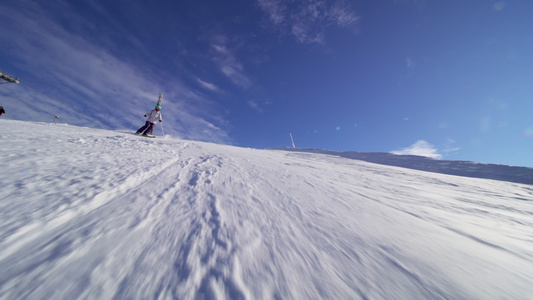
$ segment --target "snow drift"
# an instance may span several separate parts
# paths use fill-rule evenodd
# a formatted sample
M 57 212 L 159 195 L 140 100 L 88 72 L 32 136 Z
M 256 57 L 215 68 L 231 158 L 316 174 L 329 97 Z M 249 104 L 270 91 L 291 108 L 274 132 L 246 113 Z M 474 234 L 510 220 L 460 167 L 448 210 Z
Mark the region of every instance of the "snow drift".
M 174 139 L 170 137 L 150 139 L 119 131 L 108 131 L 64 125 L 0 120 L 1 159 L 0 166 L 0 299 L 496 299 L 532 299 L 533 292 L 533 187 L 525 184 L 445 175 L 376 164 L 324 154 L 248 149 Z

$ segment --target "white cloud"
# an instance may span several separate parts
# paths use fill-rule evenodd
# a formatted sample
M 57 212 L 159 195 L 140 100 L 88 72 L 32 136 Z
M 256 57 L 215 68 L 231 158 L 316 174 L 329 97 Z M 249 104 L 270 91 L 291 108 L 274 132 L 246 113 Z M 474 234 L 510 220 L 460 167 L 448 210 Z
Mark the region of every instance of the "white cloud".
M 414 144 L 404 149 L 400 150 L 392 151 L 391 153 L 399 155 L 412 155 L 423 156 L 437 159 L 441 159 L 442 155 L 438 153 L 438 150 L 431 144 L 423 140 L 419 140 Z
M 219 65 L 220 71 L 236 85 L 242 88 L 247 88 L 251 86 L 251 81 L 245 74 L 243 65 L 239 61 L 234 53 L 227 47 L 227 43 L 226 38 L 218 36 L 220 37 L 215 38 L 216 42 L 210 46 L 214 49 L 214 56 L 213 60 Z
M 309 30 L 308 26 L 304 24 L 298 23 L 299 24 L 294 24 L 292 28 L 292 33 L 299 42 L 304 43 L 311 43 L 324 44 L 324 34 L 321 32 L 313 32 Z
M 444 146 L 444 148 L 445 149 L 441 150 L 447 154 L 452 152 L 459 151 L 461 148 L 454 145 L 456 142 L 456 141 L 452 139 L 448 139 Z
M 286 10 L 287 9 L 285 5 L 282 0 L 258 0 L 258 3 L 261 8 L 269 15 L 269 17 L 274 24 L 278 25 L 284 22 L 285 18 Z
M 213 84 L 202 80 L 198 78 L 196 78 L 197 82 L 203 87 L 208 90 L 216 92 L 220 92 L 220 90 L 217 86 Z
M 325 40 L 325 29 L 330 26 L 337 26 L 343 28 L 351 26 L 357 22 L 359 18 L 351 8 L 347 5 L 345 1 L 307 0 L 300 0 L 292 1 L 290 7 L 284 1 L 278 0 L 258 0 L 259 6 L 269 17 L 273 24 L 284 32 L 289 33 L 295 37 L 298 42 L 305 43 L 314 43 L 323 44 Z
M 260 113 L 263 113 L 264 112 L 262 108 L 260 106 L 258 102 L 253 100 L 249 100 L 251 101 L 248 101 L 248 105 L 255 110 Z
M 337 2 L 330 10 L 329 15 L 331 20 L 333 20 L 338 26 L 345 27 L 349 26 L 353 24 L 358 21 L 359 21 L 360 17 L 355 14 L 355 12 L 349 9 L 345 6 L 344 2 Z

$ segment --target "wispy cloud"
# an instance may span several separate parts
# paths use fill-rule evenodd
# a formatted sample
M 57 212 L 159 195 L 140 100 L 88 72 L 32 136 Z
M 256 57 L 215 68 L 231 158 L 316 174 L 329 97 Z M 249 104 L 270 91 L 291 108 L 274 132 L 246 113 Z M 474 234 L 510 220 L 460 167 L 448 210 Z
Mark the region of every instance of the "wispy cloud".
M 353 26 L 359 19 L 354 10 L 349 7 L 345 1 L 307 0 L 298 0 L 289 2 L 280 0 L 258 0 L 258 5 L 269 17 L 270 21 L 284 32 L 291 34 L 301 43 L 314 43 L 323 44 L 325 41 L 325 29 L 331 26 L 335 26 L 343 28 Z
M 220 92 L 220 88 L 215 85 L 215 84 L 204 81 L 198 78 L 196 78 L 196 81 L 204 88 L 211 91 L 216 92 Z
M 343 27 L 347 27 L 359 21 L 360 17 L 356 15 L 354 11 L 348 8 L 344 2 L 345 1 L 339 1 L 334 4 L 331 8 L 329 12 L 329 18 L 339 26 Z
M 242 64 L 238 59 L 236 54 L 232 50 L 228 48 L 227 41 L 226 37 L 222 36 L 217 36 L 211 46 L 214 54 L 213 59 L 216 63 L 223 74 L 234 84 L 242 88 L 247 88 L 251 86 L 251 81 L 245 73 L 244 68 Z
M 325 40 L 324 38 L 324 34 L 322 31 L 318 31 L 310 30 L 310 28 L 309 24 L 300 23 L 296 23 L 292 25 L 292 29 L 291 32 L 298 41 L 302 43 L 311 43 L 324 44 Z
M 249 102 L 248 100 L 248 105 L 255 110 L 261 113 L 264 111 L 259 107 L 259 103 L 256 101 L 250 100 Z
M 407 68 L 411 69 L 415 68 L 415 64 L 412 58 L 411 57 L 407 57 L 406 60 L 406 64 Z
M 258 0 L 258 3 L 261 8 L 268 14 L 270 19 L 274 24 L 279 25 L 283 23 L 285 21 L 286 17 L 287 6 L 285 5 L 283 0 Z
M 22 73 L 20 87 L 8 89 L 12 99 L 18 98 L 49 111 L 60 114 L 64 121 L 78 125 L 114 129 L 140 126 L 141 118 L 145 111 L 152 108 L 160 92 L 165 93 L 164 109 L 166 133 L 190 139 L 207 140 L 218 142 L 227 141 L 227 134 L 221 128 L 206 119 L 210 114 L 210 101 L 187 86 L 177 77 L 167 74 L 160 74 L 157 69 L 131 57 L 120 56 L 120 45 L 111 39 L 99 40 L 98 36 L 82 35 L 71 30 L 70 26 L 62 26 L 59 20 L 36 2 L 25 2 L 19 3 L 3 2 L 0 6 L 0 17 L 3 21 L 3 29 L 0 33 L 0 40 L 2 55 L 5 59 L 11 61 L 11 65 Z M 82 15 L 70 9 L 66 1 L 58 0 L 53 3 L 61 6 L 62 13 L 79 24 L 70 24 L 75 28 L 96 26 Z M 19 114 L 19 119 L 39 120 L 42 113 L 29 106 L 23 113 Z M 142 53 L 149 52 L 138 42 L 136 50 Z M 188 124 L 188 129 L 173 124 L 178 121 Z M 203 87 L 210 89 L 217 89 L 205 81 Z M 104 23 L 109 15 L 101 15 Z M 17 118 L 14 110 L 10 116 Z
M 260 113 L 264 113 L 266 108 L 269 106 L 270 106 L 273 104 L 272 102 L 268 100 L 264 101 L 258 100 L 250 100 L 247 102 L 249 107 Z
M 445 143 L 442 151 L 447 155 L 448 154 L 452 152 L 459 151 L 461 148 L 455 145 L 456 143 L 456 141 L 452 139 L 448 139 L 446 143 Z
M 412 155 L 423 156 L 437 159 L 441 159 L 442 155 L 438 153 L 438 151 L 435 146 L 431 144 L 424 140 L 419 140 L 414 144 L 404 149 L 399 150 L 391 151 L 391 153 L 399 155 Z

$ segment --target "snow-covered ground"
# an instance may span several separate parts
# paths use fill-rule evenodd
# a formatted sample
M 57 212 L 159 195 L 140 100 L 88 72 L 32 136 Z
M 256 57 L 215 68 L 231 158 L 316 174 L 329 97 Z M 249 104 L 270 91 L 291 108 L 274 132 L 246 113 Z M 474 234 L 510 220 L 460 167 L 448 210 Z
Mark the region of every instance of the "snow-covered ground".
M 444 174 L 478 178 L 491 179 L 533 185 L 533 168 L 493 164 L 486 164 L 468 161 L 446 160 L 436 159 L 428 157 L 412 155 L 399 155 L 391 153 L 342 151 L 335 151 L 316 149 L 309 149 L 280 147 L 268 148 L 271 150 L 279 150 L 295 152 L 316 153 L 326 154 L 375 163 L 437 173 Z
M 108 131 L 64 125 L 0 120 L 0 299 L 533 299 L 533 186 L 522 184 L 439 174 L 381 165 L 321 154 L 249 149 L 182 140 L 166 137 L 151 139 L 120 131 Z

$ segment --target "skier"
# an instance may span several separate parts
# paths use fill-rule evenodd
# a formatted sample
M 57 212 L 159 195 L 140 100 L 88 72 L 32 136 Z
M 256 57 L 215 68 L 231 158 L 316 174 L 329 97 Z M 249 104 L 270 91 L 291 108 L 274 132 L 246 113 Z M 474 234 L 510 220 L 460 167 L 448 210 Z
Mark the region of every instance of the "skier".
M 142 132 L 144 137 L 145 136 L 151 135 L 154 129 L 156 121 L 159 120 L 159 122 L 162 122 L 161 111 L 160 113 L 161 107 L 162 106 L 158 105 L 157 105 L 154 110 L 151 111 L 145 114 L 144 117 L 148 117 L 148 118 L 145 125 L 137 130 L 136 134 L 141 134 Z
M 0 116 L 5 114 L 5 111 L 3 107 L 1 105 L 0 107 Z

